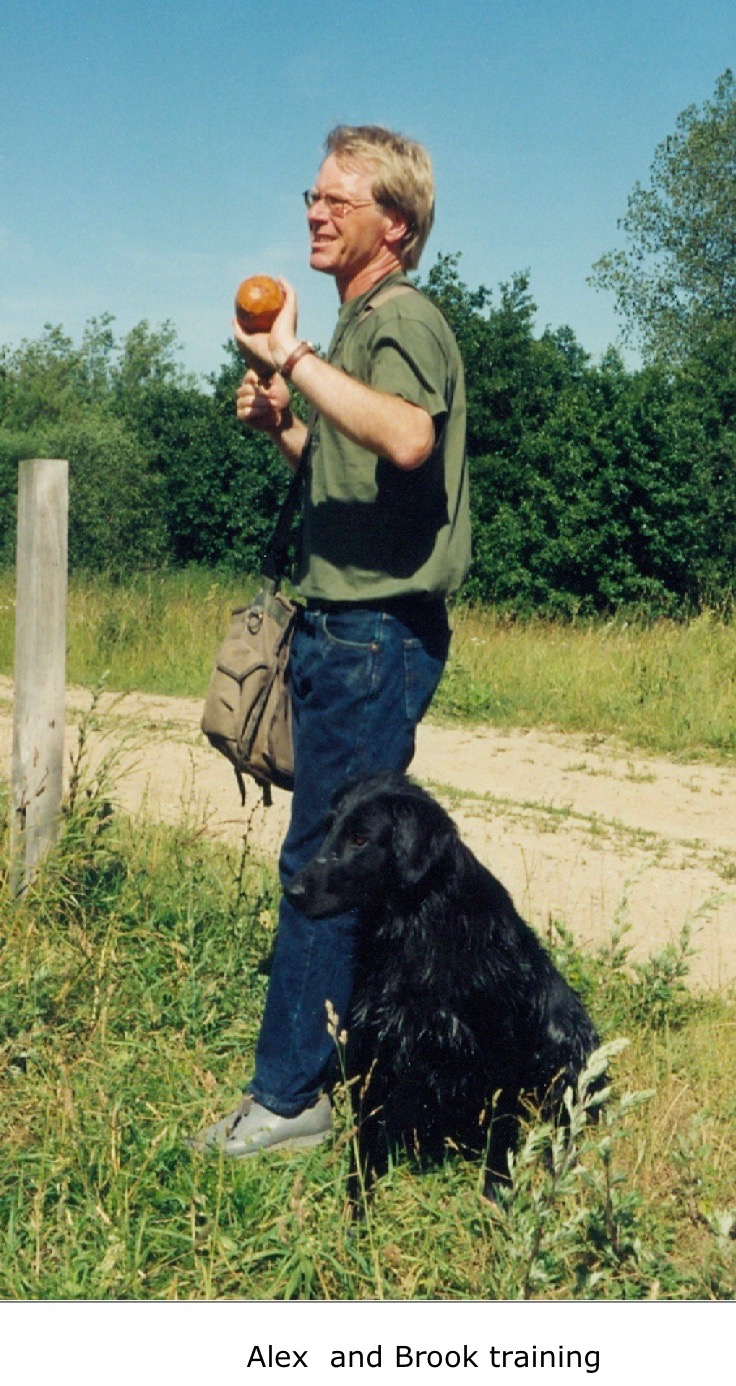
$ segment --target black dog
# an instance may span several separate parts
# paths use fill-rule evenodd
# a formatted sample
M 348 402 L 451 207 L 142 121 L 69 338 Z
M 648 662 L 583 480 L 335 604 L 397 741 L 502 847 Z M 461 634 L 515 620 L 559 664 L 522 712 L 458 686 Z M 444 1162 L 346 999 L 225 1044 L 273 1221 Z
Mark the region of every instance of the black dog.
M 287 894 L 311 919 L 358 907 L 360 917 L 356 983 L 347 1029 L 346 1067 L 358 1130 L 358 1167 L 350 1173 L 352 1202 L 387 1168 L 390 1150 L 404 1145 L 425 1159 L 440 1160 L 449 1141 L 469 1155 L 485 1153 L 485 1194 L 493 1198 L 495 1184 L 508 1181 L 508 1151 L 513 1148 L 526 1099 L 538 1107 L 545 1118 L 559 1118 L 564 1089 L 574 1084 L 599 1039 L 579 998 L 560 974 L 531 929 L 519 916 L 506 889 L 464 846 L 450 817 L 432 797 L 404 775 L 383 774 L 360 781 L 337 796 L 328 835 L 319 854 L 295 877 Z

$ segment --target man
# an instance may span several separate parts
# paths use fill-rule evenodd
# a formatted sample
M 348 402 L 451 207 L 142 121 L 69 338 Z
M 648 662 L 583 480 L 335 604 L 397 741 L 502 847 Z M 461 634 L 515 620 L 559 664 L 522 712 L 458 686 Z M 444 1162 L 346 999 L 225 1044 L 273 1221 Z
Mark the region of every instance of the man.
M 294 639 L 290 664 L 294 719 L 295 779 L 291 820 L 279 862 L 284 887 L 320 847 L 332 797 L 346 782 L 380 770 L 406 770 L 414 751 L 415 730 L 439 682 L 450 642 L 444 598 L 463 582 L 470 556 L 463 369 L 457 346 L 444 317 L 405 277 L 416 266 L 433 221 L 434 189 L 430 161 L 421 146 L 379 127 L 338 127 L 327 137 L 327 154 L 313 189 L 305 195 L 313 268 L 335 278 L 341 305 L 335 333 L 325 361 L 297 333 L 297 297 L 284 280 L 285 302 L 269 334 L 247 335 L 235 324 L 237 344 L 251 364 L 236 397 L 238 419 L 269 434 L 290 466 L 295 467 L 307 442 L 308 428 L 291 412 L 289 380 L 312 406 L 297 589 L 306 602 Z M 215 1145 L 237 1158 L 266 1149 L 316 1144 L 331 1131 L 329 1085 L 336 1045 L 327 1027 L 327 1008 L 345 1024 L 349 1008 L 356 922 L 353 914 L 312 922 L 284 897 L 253 1078 L 241 1106 L 198 1136 L 198 1148 Z

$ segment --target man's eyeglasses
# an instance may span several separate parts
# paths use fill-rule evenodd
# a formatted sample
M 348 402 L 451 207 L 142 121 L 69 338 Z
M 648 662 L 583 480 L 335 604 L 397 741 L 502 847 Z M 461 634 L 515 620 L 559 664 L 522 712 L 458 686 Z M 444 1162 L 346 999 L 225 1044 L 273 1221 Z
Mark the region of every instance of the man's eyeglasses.
M 306 190 L 303 194 L 304 202 L 309 211 L 318 203 L 322 202 L 332 219 L 340 220 L 347 216 L 351 210 L 376 204 L 374 199 L 355 201 L 328 194 L 324 194 L 314 190 Z

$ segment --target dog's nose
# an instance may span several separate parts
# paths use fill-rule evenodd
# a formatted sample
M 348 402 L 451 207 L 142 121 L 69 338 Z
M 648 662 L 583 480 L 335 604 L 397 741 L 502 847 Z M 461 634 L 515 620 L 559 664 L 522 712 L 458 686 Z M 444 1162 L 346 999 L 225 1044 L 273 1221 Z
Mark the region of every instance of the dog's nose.
M 294 902 L 301 900 L 306 896 L 306 886 L 300 881 L 299 877 L 295 877 L 293 881 L 285 888 L 284 893 L 288 899 Z

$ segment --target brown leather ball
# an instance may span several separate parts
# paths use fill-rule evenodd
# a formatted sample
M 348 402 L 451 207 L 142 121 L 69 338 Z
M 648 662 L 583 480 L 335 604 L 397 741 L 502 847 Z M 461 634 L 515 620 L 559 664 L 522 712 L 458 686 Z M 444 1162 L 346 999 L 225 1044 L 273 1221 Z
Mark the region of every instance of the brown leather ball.
M 269 331 L 284 302 L 284 292 L 273 278 L 263 275 L 255 275 L 246 279 L 239 285 L 235 299 L 235 309 L 237 320 L 243 331 L 249 334 Z

